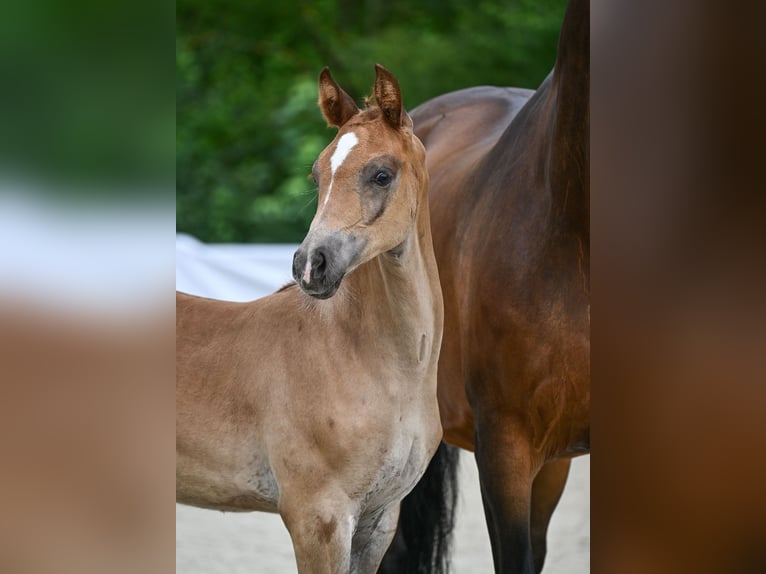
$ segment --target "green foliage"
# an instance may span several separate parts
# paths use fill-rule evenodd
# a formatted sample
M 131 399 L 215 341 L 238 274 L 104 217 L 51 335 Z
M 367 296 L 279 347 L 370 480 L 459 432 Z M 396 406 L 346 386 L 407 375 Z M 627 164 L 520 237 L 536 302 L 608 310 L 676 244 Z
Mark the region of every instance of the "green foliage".
M 561 0 L 478 1 L 470 3 L 457 0 L 427 0 L 417 3 L 401 0 L 350 0 L 309 2 L 249 0 L 178 0 L 176 46 L 177 102 L 177 228 L 207 241 L 268 242 L 300 242 L 316 208 L 316 192 L 307 176 L 318 153 L 335 135 L 326 127 L 316 104 L 316 80 L 322 67 L 329 64 L 335 78 L 360 103 L 370 92 L 374 76 L 373 63 L 381 63 L 398 75 L 407 109 L 447 91 L 483 84 L 537 87 L 552 68 L 565 2 Z
M 0 14 L 0 180 L 33 180 L 36 187 L 92 198 L 101 194 L 152 193 L 170 187 L 174 176 L 174 110 L 172 62 L 168 57 L 173 30 L 173 12 L 166 2 L 152 2 L 151 8 L 142 2 L 75 0 L 64 2 L 37 0 L 30 2 L 3 2 Z

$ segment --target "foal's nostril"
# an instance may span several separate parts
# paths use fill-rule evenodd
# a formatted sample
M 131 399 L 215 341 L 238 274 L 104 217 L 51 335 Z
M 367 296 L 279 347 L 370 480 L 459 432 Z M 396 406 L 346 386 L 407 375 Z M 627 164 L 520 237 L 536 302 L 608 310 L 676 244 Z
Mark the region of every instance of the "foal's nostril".
M 292 267 L 293 275 L 296 275 L 297 271 L 298 263 L 298 253 L 297 250 L 294 254 L 293 258 Z
M 299 249 L 294 253 L 292 268 L 293 278 L 297 281 L 300 279 L 302 268 L 305 263 L 305 259 L 301 255 L 301 250 Z
M 325 254 L 321 248 L 317 248 L 312 256 L 311 260 L 314 278 L 318 279 L 322 279 L 325 275 L 326 271 L 326 258 Z

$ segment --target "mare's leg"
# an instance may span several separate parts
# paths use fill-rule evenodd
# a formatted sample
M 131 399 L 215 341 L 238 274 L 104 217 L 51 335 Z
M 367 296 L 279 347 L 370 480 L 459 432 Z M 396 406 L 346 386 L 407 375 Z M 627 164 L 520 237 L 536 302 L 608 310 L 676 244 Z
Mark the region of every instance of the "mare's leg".
M 352 543 L 351 574 L 371 574 L 377 572 L 381 562 L 396 533 L 400 504 L 396 503 L 373 515 L 361 517 Z
M 313 493 L 308 497 L 303 493 L 296 497 L 291 497 L 289 491 L 280 495 L 279 512 L 290 534 L 293 544 L 299 574 L 344 574 L 349 573 L 352 538 L 356 520 L 352 503 L 340 492 L 325 492 Z
M 532 479 L 537 469 L 531 458 L 529 445 L 525 437 L 516 432 L 503 416 L 484 416 L 477 423 L 475 451 L 481 485 L 482 497 L 489 533 L 496 573 L 511 574 L 533 574 L 535 570 L 530 535 L 530 514 Z
M 546 539 L 549 522 L 563 492 L 570 469 L 571 459 L 566 458 L 551 461 L 543 465 L 534 480 L 532 488 L 531 527 L 531 537 L 535 568 L 538 573 L 542 571 L 547 549 Z

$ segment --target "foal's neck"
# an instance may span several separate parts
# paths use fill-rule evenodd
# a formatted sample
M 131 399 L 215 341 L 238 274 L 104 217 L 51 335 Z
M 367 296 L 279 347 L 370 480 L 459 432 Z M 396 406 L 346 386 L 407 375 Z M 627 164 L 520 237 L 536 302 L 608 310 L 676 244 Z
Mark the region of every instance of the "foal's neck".
M 441 331 L 442 321 L 442 301 L 428 217 L 428 205 L 422 205 L 416 222 L 403 242 L 393 250 L 379 255 L 361 266 L 344 279 L 345 294 L 339 301 L 351 317 L 358 318 L 385 336 L 387 327 L 398 336 L 407 331 L 418 331 L 417 336 L 421 335 L 420 331 Z

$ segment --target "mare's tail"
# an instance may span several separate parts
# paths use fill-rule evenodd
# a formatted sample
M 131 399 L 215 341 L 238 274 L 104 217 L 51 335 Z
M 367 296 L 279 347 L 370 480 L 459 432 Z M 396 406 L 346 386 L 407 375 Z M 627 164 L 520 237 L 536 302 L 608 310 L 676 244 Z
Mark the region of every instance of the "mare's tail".
M 449 570 L 452 536 L 457 498 L 457 473 L 459 457 L 459 449 L 441 442 L 424 475 L 407 497 L 402 501 L 397 532 L 393 541 L 382 562 L 378 574 L 447 574 Z

